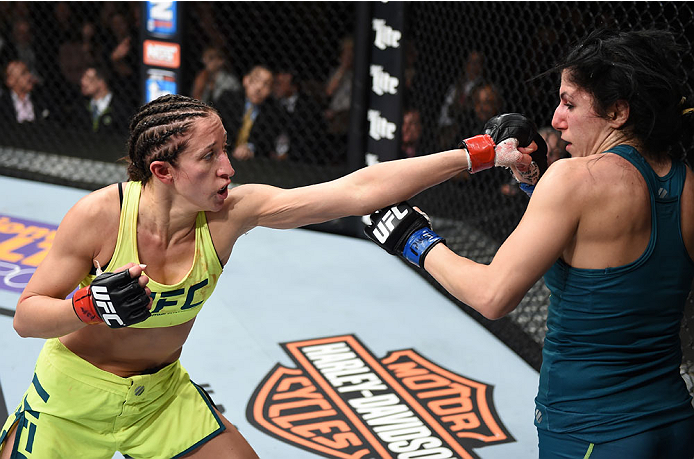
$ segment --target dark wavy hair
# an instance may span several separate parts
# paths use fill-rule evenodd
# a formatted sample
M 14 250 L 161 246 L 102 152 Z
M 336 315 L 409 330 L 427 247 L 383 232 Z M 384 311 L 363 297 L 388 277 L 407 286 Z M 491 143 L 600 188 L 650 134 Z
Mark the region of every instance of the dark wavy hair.
M 615 102 L 622 100 L 628 103 L 630 110 L 629 118 L 622 128 L 643 145 L 644 150 L 642 154 L 660 160 L 669 156 L 674 157 L 672 146 L 679 142 L 684 131 L 691 131 L 692 115 L 687 109 L 692 107 L 692 100 L 687 100 L 683 94 L 686 75 L 682 71 L 680 54 L 683 50 L 676 42 L 672 34 L 663 30 L 646 30 L 622 32 L 602 28 L 594 31 L 579 42 L 558 65 L 546 73 L 566 71 L 565 76 L 569 81 L 592 95 L 595 113 L 604 118 Z

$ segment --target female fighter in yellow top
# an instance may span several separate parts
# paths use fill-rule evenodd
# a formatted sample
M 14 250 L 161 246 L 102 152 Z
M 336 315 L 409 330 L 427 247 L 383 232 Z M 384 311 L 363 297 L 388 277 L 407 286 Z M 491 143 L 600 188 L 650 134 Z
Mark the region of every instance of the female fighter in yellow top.
M 493 143 L 488 135 L 469 139 L 467 148 L 375 165 L 330 182 L 294 189 L 281 189 L 265 185 L 244 185 L 228 189 L 234 172 L 226 151 L 226 133 L 217 111 L 197 100 L 170 94 L 143 106 L 131 121 L 129 145 L 129 182 L 100 189 L 81 199 L 64 217 L 51 249 L 31 279 L 17 304 L 14 326 L 19 336 L 47 338 L 36 365 L 33 381 L 15 412 L 10 415 L 0 434 L 0 459 L 19 458 L 111 457 L 117 451 L 132 457 L 254 458 L 258 456 L 233 425 L 218 412 L 202 389 L 192 383 L 178 360 L 202 303 L 210 296 L 237 239 L 255 226 L 291 228 L 350 215 L 365 215 L 388 204 L 408 198 L 469 168 L 528 165 L 532 148 L 519 152 L 515 138 Z M 81 287 L 70 299 L 65 299 L 79 283 Z

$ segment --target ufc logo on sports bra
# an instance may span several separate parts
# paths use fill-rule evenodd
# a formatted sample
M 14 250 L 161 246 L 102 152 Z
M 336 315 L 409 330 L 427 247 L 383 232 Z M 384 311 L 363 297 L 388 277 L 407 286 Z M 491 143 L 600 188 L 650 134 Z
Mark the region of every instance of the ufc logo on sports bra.
M 184 288 L 162 292 L 152 292 L 151 296 L 153 300 L 153 307 L 151 313 L 154 314 L 161 312 L 165 308 L 175 308 L 180 304 L 179 310 L 186 310 L 201 305 L 203 301 L 194 302 L 195 293 L 208 284 L 208 279 L 204 279 L 204 280 L 191 286 L 186 289 Z
M 111 325 L 112 321 L 117 322 L 120 326 L 125 326 L 125 325 L 114 309 L 107 289 L 105 286 L 92 286 L 91 289 L 95 305 L 103 310 L 102 318 L 106 324 Z
M 384 243 L 391 233 L 394 228 L 393 222 L 396 218 L 400 222 L 409 212 L 406 208 L 402 213 L 395 205 L 388 210 L 383 218 L 374 229 L 373 233 L 374 235 L 380 243 Z

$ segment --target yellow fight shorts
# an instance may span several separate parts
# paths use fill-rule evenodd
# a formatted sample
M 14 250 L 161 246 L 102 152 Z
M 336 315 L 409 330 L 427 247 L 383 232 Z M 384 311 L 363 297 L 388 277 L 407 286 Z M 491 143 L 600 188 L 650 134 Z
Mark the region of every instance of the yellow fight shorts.
M 32 383 L 15 412 L 10 415 L 0 434 L 0 444 L 4 442 L 9 431 L 16 422 L 17 430 L 14 444 L 1 446 L 13 449 L 12 458 L 56 459 L 61 458 L 99 458 L 110 459 L 116 451 L 134 458 L 170 458 L 184 455 L 222 432 L 226 427 L 213 409 L 211 401 L 203 389 L 193 383 L 178 360 L 155 373 L 123 378 L 98 368 L 74 354 L 57 339 L 48 339 L 38 358 Z

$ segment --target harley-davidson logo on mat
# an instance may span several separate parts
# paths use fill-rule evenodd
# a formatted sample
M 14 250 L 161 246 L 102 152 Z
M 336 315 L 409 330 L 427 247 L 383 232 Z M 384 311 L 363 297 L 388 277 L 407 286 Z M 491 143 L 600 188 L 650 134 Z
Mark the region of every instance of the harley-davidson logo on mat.
M 499 420 L 492 403 L 492 387 L 451 372 L 437 365 L 411 349 L 392 351 L 382 358 L 376 358 L 353 334 L 285 343 L 281 344 L 298 368 L 289 368 L 277 364 L 257 388 L 247 407 L 247 417 L 252 424 L 268 434 L 293 445 L 329 458 L 362 459 L 373 458 L 426 459 L 443 458 L 478 458 L 471 449 L 515 441 Z

